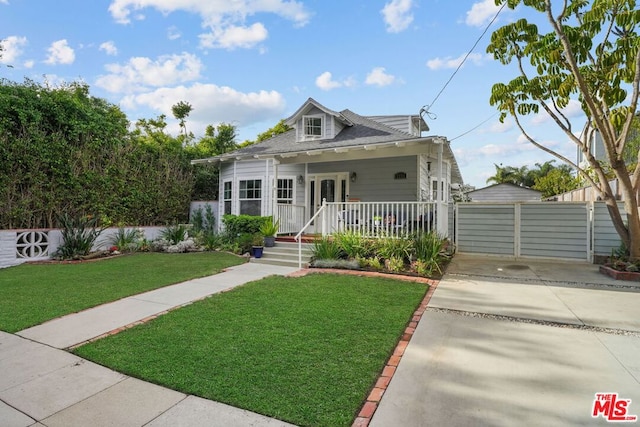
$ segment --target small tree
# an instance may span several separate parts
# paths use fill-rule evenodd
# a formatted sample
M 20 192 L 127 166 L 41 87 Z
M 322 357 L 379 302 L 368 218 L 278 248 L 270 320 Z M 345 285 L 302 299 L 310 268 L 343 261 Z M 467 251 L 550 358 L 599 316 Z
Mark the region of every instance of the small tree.
M 185 142 L 189 141 L 188 140 L 188 135 L 186 125 L 186 119 L 194 108 L 187 102 L 183 101 L 179 101 L 179 102 L 172 106 L 172 112 L 175 118 L 179 121 L 179 125 L 183 133 L 183 137 Z
M 512 9 L 522 5 L 543 15 L 550 25 L 550 33 L 541 33 L 537 25 L 524 19 L 505 25 L 494 32 L 487 50 L 497 60 L 506 65 L 515 60 L 520 75 L 507 83 L 498 83 L 493 86 L 490 100 L 501 112 L 501 121 L 508 115 L 512 117 L 525 137 L 535 146 L 572 166 L 596 189 L 607 206 L 615 228 L 629 251 L 632 259 L 640 259 L 640 216 L 638 212 L 638 191 L 640 187 L 640 163 L 629 174 L 624 156 L 638 102 L 640 79 L 640 37 L 638 33 L 640 12 L 635 0 L 568 0 L 555 2 L 553 7 L 551 0 L 495 0 L 496 5 L 505 5 Z M 591 174 L 557 152 L 535 140 L 524 128 L 521 117 L 544 110 L 587 158 Z M 622 216 L 603 164 L 592 155 L 586 142 L 575 135 L 570 118 L 562 111 L 576 98 L 587 118 L 587 128 L 597 130 L 602 137 L 609 166 L 617 179 L 624 199 L 626 219 Z M 640 151 L 633 157 L 638 158 Z

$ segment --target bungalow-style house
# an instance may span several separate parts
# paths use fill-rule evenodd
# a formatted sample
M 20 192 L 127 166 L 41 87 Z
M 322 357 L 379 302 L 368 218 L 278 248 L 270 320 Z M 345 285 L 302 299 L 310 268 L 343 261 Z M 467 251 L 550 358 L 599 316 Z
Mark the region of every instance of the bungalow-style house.
M 280 220 L 280 234 L 327 233 L 348 228 L 368 232 L 383 230 L 393 233 L 418 227 L 434 227 L 447 235 L 447 213 L 451 184 L 462 184 L 461 174 L 448 142 L 444 137 L 421 135 L 429 129 L 420 115 L 362 116 L 349 110 L 333 111 L 310 98 L 285 122 L 293 129 L 256 144 L 211 158 L 196 160 L 192 163 L 216 163 L 220 165 L 219 213 L 226 214 L 273 215 Z

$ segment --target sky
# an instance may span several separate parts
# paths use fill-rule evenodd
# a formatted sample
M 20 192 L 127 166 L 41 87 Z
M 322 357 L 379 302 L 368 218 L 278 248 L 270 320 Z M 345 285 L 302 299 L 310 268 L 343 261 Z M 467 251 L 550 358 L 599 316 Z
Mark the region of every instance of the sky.
M 89 85 L 91 94 L 120 106 L 131 121 L 166 114 L 170 133 L 178 134 L 178 122 L 172 117 L 171 106 L 182 100 L 193 106 L 186 128 L 201 137 L 206 126 L 229 122 L 238 128 L 238 142 L 252 139 L 295 111 L 310 97 L 336 112 L 347 109 L 361 115 L 417 114 L 425 106 L 429 134 L 449 138 L 465 182 L 480 189 L 495 172 L 495 165 L 533 167 L 553 158 L 528 143 L 511 119 L 500 124 L 498 111 L 489 104 L 492 84 L 509 81 L 517 76 L 516 68 L 498 63 L 485 52 L 492 32 L 502 25 L 527 16 L 527 10 L 504 8 L 490 26 L 498 11 L 492 0 L 55 0 L 0 0 L 0 38 L 5 49 L 0 60 L 0 77 L 20 83 L 26 78 L 56 86 L 65 82 L 82 81 Z M 575 148 L 548 117 L 542 114 L 525 118 L 525 129 L 538 140 L 575 161 Z M 565 112 L 576 124 L 573 129 L 580 131 L 585 118 L 575 102 Z

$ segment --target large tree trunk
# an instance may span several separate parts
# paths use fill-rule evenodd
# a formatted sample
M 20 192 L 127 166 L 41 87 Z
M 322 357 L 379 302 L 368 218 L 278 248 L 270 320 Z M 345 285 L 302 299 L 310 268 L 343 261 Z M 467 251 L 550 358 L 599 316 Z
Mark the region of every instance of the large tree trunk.
M 614 167 L 614 171 L 618 179 L 618 184 L 620 188 L 620 192 L 624 200 L 624 204 L 626 213 L 626 225 L 622 224 L 623 230 L 619 229 L 619 224 L 615 224 L 618 222 L 614 216 L 615 212 L 610 211 L 613 207 L 607 203 L 614 225 L 629 252 L 630 259 L 634 261 L 640 260 L 640 216 L 638 210 L 638 205 L 637 192 L 634 190 L 631 179 L 624 163 L 621 162 Z M 614 199 L 615 210 L 617 211 L 617 217 L 621 219 L 620 212 Z

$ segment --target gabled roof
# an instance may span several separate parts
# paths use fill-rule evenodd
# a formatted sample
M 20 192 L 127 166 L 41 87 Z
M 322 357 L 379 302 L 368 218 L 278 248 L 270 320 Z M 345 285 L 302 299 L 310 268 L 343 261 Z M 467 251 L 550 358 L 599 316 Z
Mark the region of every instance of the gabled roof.
M 313 107 L 315 107 L 334 117 L 349 127 L 353 124 L 341 114 L 332 110 L 327 108 L 312 98 L 308 98 L 308 100 L 291 116 L 285 120 L 285 124 L 292 126 L 299 120 L 301 116 L 305 115 Z
M 307 102 L 290 117 L 286 122 L 305 114 L 308 107 L 312 105 L 341 120 L 347 125 L 333 138 L 300 141 L 296 140 L 296 130 L 294 129 L 260 142 L 235 151 L 210 158 L 193 160 L 191 164 L 204 163 L 215 163 L 230 160 L 238 160 L 277 157 L 293 157 L 299 154 L 304 155 L 320 154 L 327 151 L 344 152 L 352 150 L 367 150 L 374 147 L 379 148 L 401 146 L 408 144 L 443 144 L 445 157 L 450 161 L 452 169 L 452 182 L 463 182 L 457 162 L 446 138 L 438 136 L 418 137 L 357 114 L 347 109 L 337 112 L 328 109 L 310 98 Z
M 215 157 L 220 159 L 231 158 L 276 155 L 340 148 L 369 146 L 394 142 L 412 141 L 426 138 L 419 138 L 369 119 L 347 110 L 336 113 L 352 124 L 345 128 L 332 139 L 312 140 L 301 142 L 296 140 L 296 130 L 291 130 L 256 144 L 225 154 Z

